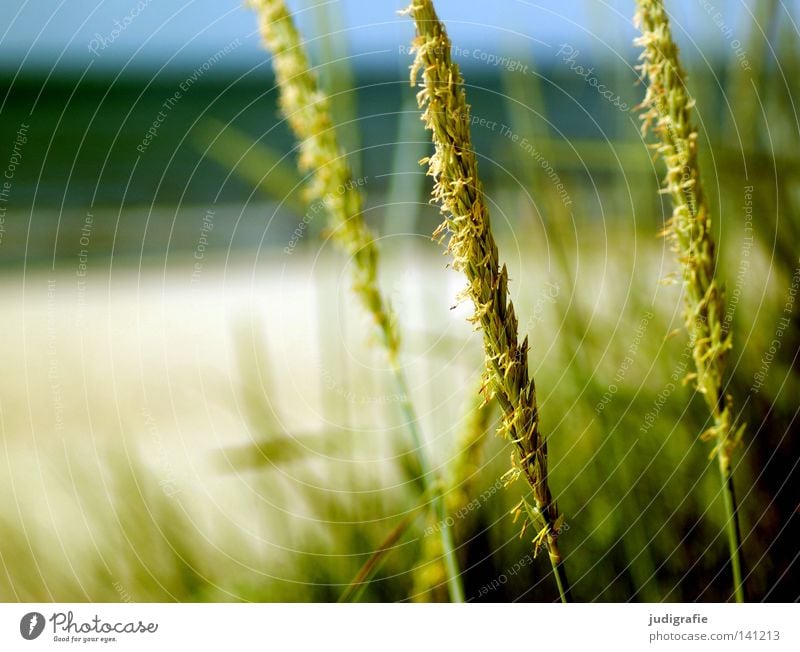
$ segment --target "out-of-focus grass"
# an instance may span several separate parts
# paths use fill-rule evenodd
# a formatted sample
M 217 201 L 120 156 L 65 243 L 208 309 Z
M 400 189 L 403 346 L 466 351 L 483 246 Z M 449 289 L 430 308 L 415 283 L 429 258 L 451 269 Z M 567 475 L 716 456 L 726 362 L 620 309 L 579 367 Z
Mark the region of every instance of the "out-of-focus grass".
M 120 328 L 138 309 L 117 295 L 109 321 L 79 353 L 61 341 L 53 354 L 48 348 L 48 331 L 9 334 L 4 347 L 20 339 L 42 359 L 10 355 L 17 378 L 27 378 L 24 392 L 3 387 L 3 442 L 8 467 L 3 474 L 1 596 L 11 600 L 335 600 L 392 529 L 414 508 L 417 474 L 403 454 L 409 444 L 379 356 L 363 344 L 369 325 L 348 310 L 346 292 L 340 292 L 333 315 L 315 315 L 313 292 L 295 294 L 292 311 L 270 311 L 287 289 L 288 273 L 305 278 L 310 260 L 299 255 L 279 275 L 273 266 L 265 292 L 226 270 L 228 294 L 239 283 L 239 300 L 229 301 L 223 317 L 186 329 L 184 321 L 198 318 L 197 306 L 220 296 L 211 289 L 195 291 L 190 304 L 168 300 L 146 330 Z M 727 587 L 716 478 L 697 436 L 705 424 L 701 402 L 678 379 L 684 340 L 665 337 L 678 325 L 679 291 L 660 285 L 664 243 L 657 238 L 596 222 L 548 229 L 549 252 L 531 215 L 505 243 L 522 323 L 533 338 L 532 357 L 551 454 L 552 480 L 569 526 L 563 538 L 577 595 L 586 600 L 722 599 Z M 415 268 L 427 278 L 423 292 L 413 275 L 397 285 L 393 297 L 405 316 L 412 392 L 441 465 L 455 457 L 454 443 L 467 418 L 463 410 L 480 370 L 480 346 L 464 320 L 465 306 L 451 312 L 455 274 L 444 268 L 433 246 L 413 246 Z M 491 494 L 456 526 L 468 597 L 486 599 L 554 599 L 542 559 L 487 594 L 481 590 L 530 552 L 507 515 L 522 487 L 491 491 L 508 466 L 507 450 L 492 437 L 474 483 L 475 496 Z M 746 406 L 755 437 L 737 470 L 753 596 L 764 596 L 786 559 L 771 557 L 769 545 L 780 526 L 773 486 L 758 474 L 763 445 L 774 440 L 778 452 L 798 396 L 797 376 L 777 361 L 763 390 Z M 751 277 L 766 281 L 743 285 L 735 320 L 741 343 L 731 390 L 745 397 L 783 304 L 789 281 L 758 244 L 751 254 Z M 363 599 L 408 599 L 428 524 L 422 518 L 387 557 Z M 138 348 L 151 351 L 151 368 L 103 387 L 123 360 L 138 358 Z M 76 388 L 61 382 L 62 412 L 24 416 L 28 405 L 48 404 L 55 390 L 53 378 L 85 378 Z M 319 351 L 324 346 L 344 347 L 346 365 L 324 369 Z M 329 341 L 313 342 L 314 320 L 325 319 Z M 42 297 L 41 311 L 51 319 L 71 319 Z M 397 261 L 388 251 L 386 275 L 404 280 Z M 741 234 L 731 230 L 722 251 L 737 251 Z M 130 284 L 130 294 L 156 292 L 161 281 L 153 278 L 151 291 Z M 601 411 L 598 407 L 612 382 L 616 389 Z M 638 339 L 635 332 L 648 311 L 653 313 Z M 632 255 L 611 258 L 605 244 Z M 329 416 L 326 404 L 348 407 Z M 159 294 L 176 297 L 176 286 Z M 656 410 L 651 428 L 641 429 Z M 58 374 L 47 377 L 55 359 Z M 109 347 L 108 358 L 94 350 Z
M 181 263 L 141 273 L 92 258 L 86 294 L 77 296 L 74 269 L 3 277 L 4 337 L 0 339 L 0 435 L 0 600 L 336 600 L 388 536 L 414 510 L 421 491 L 399 410 L 382 357 L 367 345 L 370 331 L 341 280 L 345 262 L 333 255 L 312 224 L 293 256 L 266 248 L 254 261 L 206 257 L 198 283 Z M 614 139 L 561 137 L 558 115 L 546 115 L 548 83 L 533 75 L 504 77 L 506 98 L 471 87 L 471 98 L 535 145 L 568 185 L 573 204 L 566 208 L 541 168 L 524 151 L 494 134 L 480 164 L 494 181 L 486 187 L 523 333 L 529 333 L 544 430 L 549 438 L 552 484 L 569 528 L 561 535 L 575 597 L 581 600 L 725 600 L 729 590 L 718 481 L 699 436 L 706 426 L 702 401 L 682 381 L 685 337 L 668 335 L 680 325 L 680 291 L 660 283 L 673 269 L 671 254 L 656 236 L 667 208 L 657 196 L 658 176 L 628 114 L 615 115 Z M 747 44 L 754 82 L 731 58 L 724 79 L 730 106 L 714 97 L 712 70 L 691 70 L 690 83 L 703 123 L 701 161 L 710 187 L 721 260 L 719 273 L 736 303 L 730 389 L 749 426 L 734 478 L 741 503 L 747 580 L 751 599 L 796 600 L 796 429 L 800 322 L 796 305 L 784 313 L 797 261 L 800 202 L 795 112 L 798 90 L 777 73 L 763 36 L 753 26 Z M 426 238 L 440 217 L 424 203 L 427 183 L 416 163 L 424 135 L 410 113 L 398 125 L 387 205 L 372 188 L 367 217 L 384 234 L 382 281 L 401 317 L 404 357 L 413 398 L 439 467 L 450 467 L 481 368 L 480 344 L 465 321 L 466 305 L 451 310 L 460 282 Z M 455 524 L 468 599 L 554 600 L 546 559 L 518 567 L 532 549 L 508 515 L 523 486 L 496 489 L 509 464 L 507 447 L 491 436 L 471 489 L 480 505 Z M 278 198 L 294 197 L 292 174 L 262 176 L 281 155 L 232 140 L 219 124 L 195 135 L 254 188 Z M 423 560 L 431 523 L 420 520 L 391 547 L 362 600 L 407 600 L 417 591 L 413 571 Z M 774 3 L 760 3 L 787 79 L 798 69 L 797 45 Z M 354 101 L 335 66 L 322 66 L 329 87 L 340 89 L 338 110 L 350 149 L 358 148 Z M 791 320 L 761 388 L 753 387 L 783 316 Z M 634 104 L 640 88 L 624 91 L 632 72 L 620 64 L 614 70 L 614 87 Z M 753 186 L 753 231 L 746 231 L 742 203 L 746 187 Z M 134 232 L 114 245 L 141 248 Z M 340 51 L 323 42 L 325 59 Z M 418 221 L 423 237 L 408 233 Z

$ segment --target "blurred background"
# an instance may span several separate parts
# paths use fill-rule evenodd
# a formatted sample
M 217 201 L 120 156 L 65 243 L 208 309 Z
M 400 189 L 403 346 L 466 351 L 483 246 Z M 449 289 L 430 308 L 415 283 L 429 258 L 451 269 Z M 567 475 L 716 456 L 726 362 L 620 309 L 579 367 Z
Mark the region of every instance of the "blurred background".
M 0 382 L 0 599 L 8 601 L 336 601 L 367 564 L 377 567 L 358 599 L 391 601 L 447 599 L 435 521 L 427 514 L 403 402 L 411 401 L 437 473 L 444 478 L 467 599 L 478 601 L 550 601 L 557 597 L 545 554 L 533 560 L 530 532 L 521 539 L 510 513 L 526 487 L 498 482 L 509 467 L 509 446 L 494 435 L 497 414 L 477 407 L 482 358 L 481 339 L 466 321 L 470 306 L 455 303 L 462 283 L 430 236 L 441 218 L 428 201 L 431 182 L 417 162 L 432 151 L 407 77 L 413 28 L 400 3 L 345 0 L 291 2 L 322 87 L 331 95 L 337 132 L 366 197 L 365 217 L 380 239 L 382 285 L 399 316 L 409 394 L 396 392 L 385 356 L 349 288 L 348 261 L 332 248 L 322 215 L 305 206 L 293 137 L 278 113 L 269 56 L 260 46 L 254 13 L 234 0 L 78 2 L 6 0 L 7 25 L 0 39 L 0 281 L 4 318 Z M 645 90 L 638 81 L 633 1 L 467 3 L 445 0 L 435 3 L 448 27 L 473 109 L 473 141 L 522 330 L 530 336 L 532 365 L 550 452 L 551 484 L 567 523 L 561 539 L 575 598 L 584 601 L 724 601 L 731 593 L 718 471 L 699 435 L 709 426 L 705 405 L 686 382 L 688 345 L 682 326 L 680 285 L 665 283 L 676 271 L 673 254 L 659 233 L 672 208 L 658 191 L 663 170 L 641 136 L 635 109 Z M 702 170 L 711 205 L 734 340 L 728 389 L 748 428 L 736 464 L 748 591 L 752 600 L 793 601 L 798 599 L 798 317 L 800 197 L 798 4 L 783 0 L 667 1 L 696 102 Z

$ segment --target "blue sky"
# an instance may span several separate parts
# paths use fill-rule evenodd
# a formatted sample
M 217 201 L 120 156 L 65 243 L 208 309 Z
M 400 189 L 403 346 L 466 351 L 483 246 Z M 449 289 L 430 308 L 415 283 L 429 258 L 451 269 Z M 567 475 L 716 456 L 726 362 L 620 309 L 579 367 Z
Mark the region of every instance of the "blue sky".
M 54 66 L 84 69 L 90 61 L 95 68 L 154 70 L 165 64 L 188 69 L 237 39 L 242 44 L 225 58 L 225 65 L 248 66 L 263 59 L 255 29 L 254 15 L 237 0 L 3 0 L 6 27 L 0 27 L 0 65 L 6 69 L 30 68 L 50 69 Z M 437 0 L 440 16 L 446 21 L 453 41 L 463 47 L 502 53 L 552 48 L 565 41 L 593 56 L 630 56 L 630 40 L 634 32 L 630 21 L 634 0 Z M 413 32 L 408 19 L 396 15 L 406 0 L 288 0 L 309 40 L 322 32 L 344 30 L 350 53 L 364 63 L 398 59 L 398 48 L 407 42 Z M 747 10 L 756 0 L 676 0 L 668 4 L 674 16 L 675 30 L 689 52 L 701 50 L 706 54 L 722 52 L 730 39 L 746 33 Z M 321 27 L 315 19 L 314 4 L 325 4 L 336 20 Z M 719 10 L 723 25 L 730 28 L 730 36 L 711 17 Z

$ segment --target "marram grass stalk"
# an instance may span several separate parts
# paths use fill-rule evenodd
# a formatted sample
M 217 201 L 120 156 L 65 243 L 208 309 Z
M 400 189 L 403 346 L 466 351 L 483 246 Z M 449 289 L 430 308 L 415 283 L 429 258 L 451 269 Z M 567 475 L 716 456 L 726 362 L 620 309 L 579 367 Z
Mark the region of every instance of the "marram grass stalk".
M 661 139 L 656 148 L 667 168 L 664 190 L 672 198 L 673 212 L 665 230 L 679 261 L 685 295 L 684 321 L 692 343 L 695 371 L 687 380 L 694 380 L 709 409 L 713 424 L 701 437 L 716 442 L 712 454 L 716 455 L 721 476 L 734 585 L 734 594 L 738 602 L 744 601 L 739 524 L 732 479 L 732 457 L 744 431 L 744 423 L 736 429 L 731 397 L 723 390 L 726 356 L 731 347 L 731 333 L 724 326 L 725 307 L 723 293 L 715 277 L 716 259 L 708 202 L 702 186 L 697 154 L 698 137 L 690 116 L 695 102 L 689 97 L 685 83 L 686 78 L 662 0 L 637 0 L 638 8 L 635 21 L 643 34 L 634 43 L 643 47 L 640 70 L 647 81 L 647 91 L 642 105 L 643 135 L 652 128 Z
M 306 192 L 308 202 L 319 201 L 324 204 L 336 241 L 340 248 L 352 257 L 353 289 L 377 326 L 391 361 L 395 363 L 401 346 L 396 322 L 378 286 L 377 279 L 378 253 L 374 237 L 362 218 L 362 196 L 354 180 L 344 152 L 339 146 L 332 122 L 329 99 L 318 87 L 299 34 L 283 0 L 249 0 L 249 4 L 258 12 L 261 33 L 265 43 L 273 54 L 273 67 L 280 92 L 279 105 L 299 143 L 299 167 L 302 173 L 312 173 Z
M 416 57 L 411 69 L 411 84 L 415 84 L 421 71 L 423 83 L 417 97 L 427 129 L 431 131 L 436 152 L 422 162 L 428 164 L 428 174 L 434 178 L 433 198 L 440 206 L 445 220 L 434 235 L 444 237 L 449 234 L 448 251 L 452 255 L 454 268 L 463 272 L 469 282 L 461 297 L 470 299 L 476 308 L 472 320 L 483 333 L 486 362 L 484 389 L 487 399 L 496 398 L 503 412 L 501 431 L 514 445 L 517 455 L 508 480 L 523 475 L 532 489 L 534 506 L 522 499 L 514 516 L 525 515 L 523 534 L 528 523 L 536 524 L 539 530 L 534 540 L 535 548 L 547 547 L 561 599 L 566 602 L 569 598 L 569 590 L 558 541 L 562 521 L 548 484 L 547 443 L 540 431 L 534 381 L 529 376 L 527 338 L 519 343 L 518 324 L 513 305 L 508 296 L 508 275 L 505 265 L 501 266 L 477 169 L 477 160 L 471 144 L 469 111 L 459 68 L 451 60 L 451 42 L 430 0 L 414 0 L 406 11 L 415 21 L 417 35 L 413 44 Z
M 374 236 L 365 223 L 362 214 L 362 197 L 334 130 L 328 96 L 319 89 L 297 29 L 283 0 L 249 0 L 249 4 L 258 13 L 260 30 L 265 44 L 273 55 L 272 62 L 280 94 L 279 101 L 281 110 L 299 142 L 299 167 L 302 173 L 310 173 L 310 181 L 306 191 L 308 201 L 323 201 L 336 244 L 352 258 L 353 289 L 376 325 L 388 355 L 394 379 L 402 396 L 408 396 L 407 382 L 399 362 L 400 338 L 395 318 L 378 285 L 378 253 Z M 440 483 L 434 477 L 425 450 L 416 415 L 409 400 L 405 400 L 401 405 L 411 433 L 426 492 L 431 494 L 431 504 L 437 519 L 444 521 L 445 515 Z M 440 533 L 450 599 L 463 602 L 463 591 L 450 529 L 442 526 Z

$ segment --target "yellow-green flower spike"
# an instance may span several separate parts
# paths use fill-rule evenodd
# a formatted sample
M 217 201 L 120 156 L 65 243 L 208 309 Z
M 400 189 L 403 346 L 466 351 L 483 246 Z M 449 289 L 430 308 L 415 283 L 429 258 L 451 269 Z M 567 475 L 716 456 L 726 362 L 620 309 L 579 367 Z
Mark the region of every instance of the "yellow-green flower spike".
M 552 562 L 562 599 L 567 600 L 568 590 L 557 540 L 559 513 L 548 484 L 546 439 L 540 433 L 534 382 L 529 376 L 527 339 L 519 342 L 517 317 L 507 289 L 508 277 L 506 267 L 501 266 L 477 169 L 477 160 L 471 144 L 469 107 L 466 101 L 460 69 L 451 60 L 451 42 L 430 0 L 415 0 L 406 11 L 415 21 L 417 34 L 413 44 L 416 57 L 411 69 L 412 85 L 422 75 L 422 87 L 417 96 L 426 128 L 431 131 L 435 154 L 422 161 L 428 164 L 428 174 L 434 178 L 433 198 L 440 206 L 445 220 L 434 235 L 448 238 L 448 250 L 454 261 L 454 268 L 464 273 L 468 282 L 462 297 L 471 299 L 475 309 L 472 320 L 483 333 L 486 367 L 484 390 L 488 398 L 495 397 L 503 410 L 501 431 L 517 450 L 516 463 L 532 489 L 535 506 L 528 512 L 534 515 Z
M 272 62 L 280 92 L 280 107 L 299 143 L 299 166 L 302 172 L 312 173 L 306 192 L 309 201 L 319 201 L 324 204 L 335 241 L 343 251 L 353 259 L 353 287 L 358 297 L 377 325 L 391 362 L 395 364 L 399 349 L 399 332 L 388 302 L 378 287 L 377 271 L 378 253 L 373 234 L 366 225 L 362 215 L 362 198 L 358 184 L 354 182 L 344 151 L 339 145 L 331 117 L 328 98 L 318 87 L 299 34 L 283 0 L 249 0 L 249 4 L 257 11 L 263 40 L 273 55 Z
M 731 334 L 725 327 L 723 292 L 715 278 L 716 258 L 708 203 L 702 185 L 697 153 L 698 137 L 692 122 L 693 101 L 688 93 L 677 47 L 673 39 L 667 14 L 662 0 L 637 0 L 638 10 L 634 20 L 643 34 L 634 42 L 643 48 L 640 69 L 648 85 L 642 106 L 642 134 L 652 130 L 660 137 L 656 148 L 667 168 L 663 190 L 671 196 L 673 212 L 664 232 L 670 238 L 680 266 L 685 296 L 684 319 L 692 346 L 695 372 L 686 379 L 695 381 L 709 408 L 714 423 L 701 437 L 715 442 L 714 452 L 718 458 L 728 519 L 728 529 L 736 597 L 741 601 L 744 596 L 741 574 L 740 539 L 731 473 L 732 455 L 742 436 L 744 425 L 735 426 L 732 411 L 732 399 L 723 391 L 726 356 L 732 345 Z

